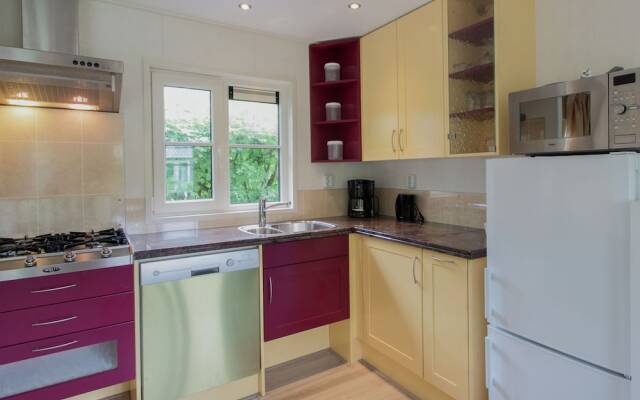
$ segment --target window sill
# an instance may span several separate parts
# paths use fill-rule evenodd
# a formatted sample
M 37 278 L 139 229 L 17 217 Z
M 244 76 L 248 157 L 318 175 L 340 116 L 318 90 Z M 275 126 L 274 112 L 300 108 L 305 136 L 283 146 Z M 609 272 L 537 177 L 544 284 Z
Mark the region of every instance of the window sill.
M 147 217 L 148 223 L 153 224 L 186 224 L 193 228 L 194 223 L 198 227 L 209 227 L 254 224 L 258 222 L 258 208 L 250 209 L 245 208 L 233 210 L 233 209 L 221 211 L 199 212 L 163 214 L 153 213 Z M 288 219 L 300 218 L 298 207 L 292 206 L 286 207 L 269 209 L 267 216 L 270 220 L 274 219 L 281 221 Z

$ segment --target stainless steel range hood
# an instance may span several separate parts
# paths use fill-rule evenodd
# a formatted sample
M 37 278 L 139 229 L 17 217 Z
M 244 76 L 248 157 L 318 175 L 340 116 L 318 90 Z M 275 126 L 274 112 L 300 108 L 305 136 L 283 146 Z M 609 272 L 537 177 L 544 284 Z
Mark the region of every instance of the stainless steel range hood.
M 119 112 L 123 67 L 123 62 L 78 55 L 78 6 L 78 0 L 22 0 L 23 48 L 7 47 L 0 46 L 0 105 L 29 106 L 111 112 Z

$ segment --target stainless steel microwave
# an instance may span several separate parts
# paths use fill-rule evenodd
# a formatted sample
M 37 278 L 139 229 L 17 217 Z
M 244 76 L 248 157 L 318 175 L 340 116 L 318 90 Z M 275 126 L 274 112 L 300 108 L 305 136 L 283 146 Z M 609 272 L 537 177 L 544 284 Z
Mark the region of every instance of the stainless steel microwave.
M 640 69 L 626 70 L 572 81 L 556 83 L 533 89 L 511 93 L 509 97 L 509 121 L 511 149 L 514 154 L 582 153 L 631 150 L 636 151 L 640 149 Z

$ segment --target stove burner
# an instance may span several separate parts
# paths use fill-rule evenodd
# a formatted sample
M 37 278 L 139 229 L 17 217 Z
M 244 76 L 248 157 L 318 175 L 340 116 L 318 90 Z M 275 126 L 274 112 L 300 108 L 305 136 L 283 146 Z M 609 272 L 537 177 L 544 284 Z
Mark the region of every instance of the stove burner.
M 116 229 L 108 229 L 99 231 L 83 232 L 75 232 L 39 235 L 34 237 L 25 237 L 20 239 L 0 238 L 0 258 L 6 258 L 20 256 L 35 256 L 39 254 L 49 253 L 70 252 L 78 250 L 97 248 L 106 248 L 112 246 L 126 245 L 128 242 L 123 229 L 120 228 Z

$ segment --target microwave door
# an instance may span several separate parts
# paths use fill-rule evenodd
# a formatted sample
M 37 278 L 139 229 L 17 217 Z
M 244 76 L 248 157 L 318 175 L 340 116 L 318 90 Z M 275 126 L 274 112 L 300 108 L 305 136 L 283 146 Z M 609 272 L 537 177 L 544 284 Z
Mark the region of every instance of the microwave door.
M 512 148 L 515 154 L 535 154 L 561 152 L 581 152 L 605 150 L 608 148 L 608 92 L 606 80 L 602 76 L 574 81 L 554 84 L 539 88 L 510 94 L 510 125 Z

